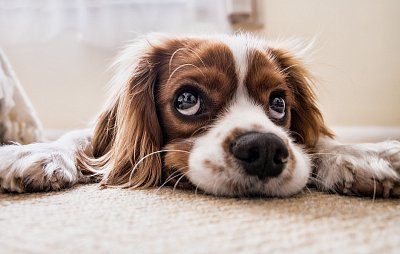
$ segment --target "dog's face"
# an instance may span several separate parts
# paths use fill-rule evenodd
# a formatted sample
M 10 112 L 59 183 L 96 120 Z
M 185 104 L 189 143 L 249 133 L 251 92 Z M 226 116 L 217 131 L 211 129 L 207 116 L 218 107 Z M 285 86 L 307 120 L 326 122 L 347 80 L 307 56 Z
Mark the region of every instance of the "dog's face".
M 115 88 L 116 94 L 99 120 L 93 140 L 94 156 L 99 158 L 100 166 L 108 171 L 105 184 L 115 184 L 134 187 L 151 186 L 167 183 L 182 187 L 192 187 L 212 194 L 232 196 L 252 195 L 287 196 L 297 192 L 305 186 L 311 170 L 311 163 L 303 148 L 314 145 L 320 134 L 330 135 L 325 127 L 320 113 L 316 107 L 307 72 L 296 58 L 287 51 L 269 46 L 266 42 L 246 36 L 224 36 L 209 38 L 163 38 L 143 43 L 148 45 L 136 50 L 128 49 L 123 53 L 120 69 L 115 80 L 123 87 Z

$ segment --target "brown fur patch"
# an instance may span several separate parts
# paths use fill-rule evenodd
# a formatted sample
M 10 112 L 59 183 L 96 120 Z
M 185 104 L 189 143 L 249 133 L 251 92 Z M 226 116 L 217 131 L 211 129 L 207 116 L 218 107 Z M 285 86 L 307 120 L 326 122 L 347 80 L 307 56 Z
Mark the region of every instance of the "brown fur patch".
M 250 130 L 247 130 L 239 128 L 234 128 L 225 139 L 222 144 L 222 146 L 224 153 L 225 157 L 231 157 L 230 154 L 231 153 L 230 151 L 231 143 L 239 136 L 249 131 Z M 228 158 L 225 158 L 225 161 L 228 161 Z
M 217 174 L 224 171 L 225 169 L 224 167 L 217 165 L 211 161 L 206 159 L 207 160 L 203 160 L 205 161 L 203 162 L 207 169 L 211 170 L 214 174 Z
M 193 135 L 193 133 L 199 134 L 203 132 L 202 128 L 211 124 L 216 118 L 233 96 L 236 90 L 237 82 L 236 72 L 232 53 L 226 45 L 220 43 L 205 41 L 170 41 L 166 44 L 177 45 L 173 47 L 166 46 L 169 50 L 163 53 L 167 57 L 158 64 L 161 71 L 159 78 L 158 86 L 156 90 L 156 98 L 159 118 L 160 122 L 163 127 L 164 141 L 166 143 L 176 138 L 187 138 Z M 174 101 L 178 91 L 186 88 L 196 90 L 202 97 L 206 113 L 196 118 L 190 119 L 182 117 L 177 113 L 174 107 Z
M 290 125 L 290 130 L 297 142 L 303 144 L 307 147 L 310 148 L 314 147 L 317 142 L 320 134 L 330 137 L 334 136 L 330 130 L 326 126 L 321 113 L 318 108 L 315 95 L 312 86 L 312 78 L 310 74 L 303 66 L 293 55 L 286 51 L 281 49 L 273 49 L 269 52 L 274 56 L 276 63 L 281 71 L 284 72 L 285 80 L 293 94 L 293 104 L 290 109 L 291 114 Z

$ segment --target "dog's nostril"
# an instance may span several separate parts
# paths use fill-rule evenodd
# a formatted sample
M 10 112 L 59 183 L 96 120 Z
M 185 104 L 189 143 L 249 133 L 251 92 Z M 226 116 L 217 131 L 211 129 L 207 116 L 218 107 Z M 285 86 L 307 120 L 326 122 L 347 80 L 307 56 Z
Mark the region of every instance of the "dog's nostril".
M 288 153 L 287 149 L 277 149 L 273 158 L 273 162 L 278 165 L 279 164 L 286 164 L 288 160 Z
M 257 147 L 253 147 L 249 149 L 249 155 L 247 159 L 247 161 L 251 162 L 256 161 L 259 157 L 260 156 L 259 152 L 259 148 Z
M 251 162 L 256 161 L 259 157 L 259 153 L 260 153 L 258 145 L 250 144 L 249 145 L 249 140 L 245 138 L 240 138 L 242 139 L 235 139 L 231 144 L 231 152 L 235 157 L 236 158 L 242 161 Z
M 270 133 L 264 133 L 250 132 L 237 137 L 231 144 L 231 152 L 237 161 L 249 175 L 257 175 L 261 180 L 269 176 L 271 177 L 278 176 L 284 168 L 288 160 L 288 151 L 286 146 L 280 138 L 274 134 Z

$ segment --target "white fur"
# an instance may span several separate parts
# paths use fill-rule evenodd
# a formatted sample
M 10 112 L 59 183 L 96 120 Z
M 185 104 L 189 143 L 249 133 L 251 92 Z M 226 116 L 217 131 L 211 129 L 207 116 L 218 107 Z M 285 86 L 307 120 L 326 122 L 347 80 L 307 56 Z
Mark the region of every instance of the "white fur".
M 377 184 L 382 184 L 384 191 L 383 195 L 388 196 L 392 190 L 397 193 L 398 184 L 400 180 L 399 174 L 400 170 L 400 141 L 388 141 L 377 143 L 346 145 L 341 144 L 329 138 L 321 137 L 317 146 L 318 152 L 314 156 L 318 163 L 314 182 L 320 188 L 324 190 L 336 190 L 338 184 L 343 184 L 343 193 L 350 194 L 357 191 L 354 188 L 355 185 L 361 185 L 366 189 L 374 192 Z
M 90 130 L 81 130 L 71 132 L 63 136 L 55 142 L 47 143 L 37 143 L 26 145 L 12 145 L 0 147 L 0 189 L 19 193 L 28 191 L 51 190 L 57 190 L 71 186 L 84 179 L 83 175 L 78 170 L 76 165 L 75 152 L 79 149 L 86 149 L 90 144 Z

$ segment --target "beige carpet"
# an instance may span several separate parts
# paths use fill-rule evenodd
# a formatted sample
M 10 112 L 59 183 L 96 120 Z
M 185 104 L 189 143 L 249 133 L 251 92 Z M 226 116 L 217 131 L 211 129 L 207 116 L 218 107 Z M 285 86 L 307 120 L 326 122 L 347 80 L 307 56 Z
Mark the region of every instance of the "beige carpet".
M 276 252 L 323 253 L 400 253 L 400 200 L 377 200 L 343 197 L 307 191 L 295 197 L 287 199 L 238 199 L 220 198 L 169 189 L 138 191 L 114 189 L 99 190 L 97 185 L 79 186 L 63 192 L 18 195 L 0 194 L 0 253 L 272 253 Z

